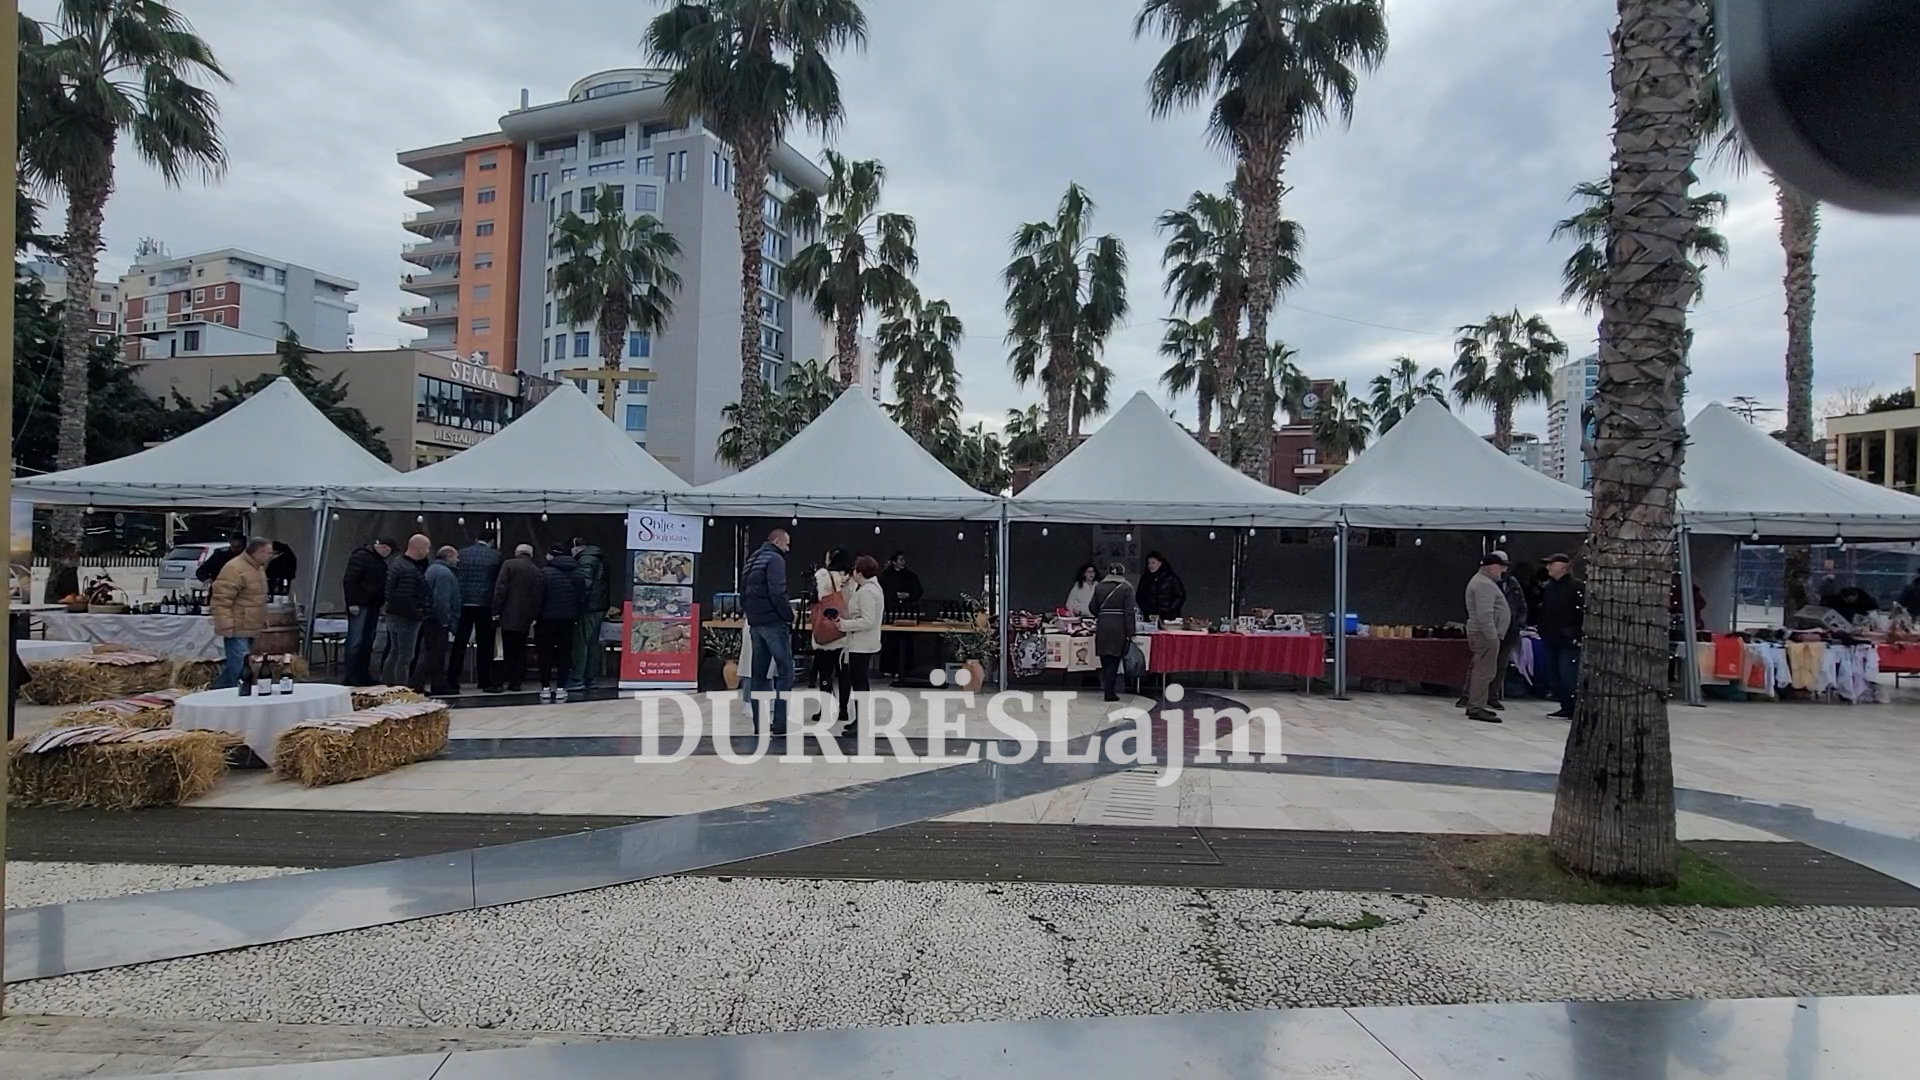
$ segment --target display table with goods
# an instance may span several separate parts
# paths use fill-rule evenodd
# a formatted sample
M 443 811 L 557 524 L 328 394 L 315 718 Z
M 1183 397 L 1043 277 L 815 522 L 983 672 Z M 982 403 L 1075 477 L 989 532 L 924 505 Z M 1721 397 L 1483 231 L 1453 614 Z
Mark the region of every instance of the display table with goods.
M 1220 630 L 1211 629 L 1205 619 L 1182 620 L 1179 624 L 1158 625 L 1142 620 L 1133 642 L 1140 651 L 1146 674 L 1196 673 L 1273 674 L 1313 679 L 1325 674 L 1325 634 L 1307 632 L 1307 617 L 1281 615 L 1224 621 Z M 1100 663 L 1093 646 L 1096 619 L 1057 615 L 1045 618 L 1029 613 L 1017 613 L 1009 620 L 1012 639 L 1011 667 L 1016 675 L 1029 676 L 1048 670 L 1075 672 L 1099 671 Z
M 17 654 L 23 662 L 29 663 L 71 656 L 91 655 L 95 649 L 94 643 L 83 641 L 28 639 L 14 642 Z
M 345 715 L 355 711 L 352 688 L 334 684 L 293 682 L 289 674 L 238 687 L 189 694 L 175 702 L 172 724 L 173 729 L 222 731 L 237 735 L 261 761 L 272 761 L 279 735 L 303 721 Z
M 1716 697 L 1782 700 L 1838 701 L 1853 704 L 1881 703 L 1888 699 L 1876 679 L 1885 669 L 1882 658 L 1891 655 L 1896 663 L 1906 662 L 1909 656 L 1920 661 L 1920 648 L 1910 644 L 1877 642 L 1863 633 L 1833 630 L 1780 630 L 1703 634 L 1693 644 L 1693 656 L 1703 689 L 1713 690 Z
M 220 661 L 224 655 L 223 643 L 216 633 L 204 594 L 183 594 L 154 603 L 124 606 L 124 611 L 108 612 L 95 605 L 85 611 L 50 611 L 37 614 L 46 638 L 119 645 L 169 659 Z M 255 638 L 255 651 L 273 653 L 296 651 L 300 631 L 297 606 L 288 598 L 271 598 L 266 607 L 266 628 Z

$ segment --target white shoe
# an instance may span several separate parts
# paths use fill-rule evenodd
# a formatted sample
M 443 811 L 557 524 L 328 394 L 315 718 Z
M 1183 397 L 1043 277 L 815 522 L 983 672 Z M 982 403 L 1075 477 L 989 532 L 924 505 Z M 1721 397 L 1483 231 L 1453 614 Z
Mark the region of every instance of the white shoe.
M 554 689 L 547 687 L 542 687 L 539 693 L 539 700 L 542 704 L 554 701 Z
M 566 689 L 563 687 L 561 688 L 556 688 L 554 692 L 554 701 L 557 703 L 563 703 L 567 701 L 568 697 Z

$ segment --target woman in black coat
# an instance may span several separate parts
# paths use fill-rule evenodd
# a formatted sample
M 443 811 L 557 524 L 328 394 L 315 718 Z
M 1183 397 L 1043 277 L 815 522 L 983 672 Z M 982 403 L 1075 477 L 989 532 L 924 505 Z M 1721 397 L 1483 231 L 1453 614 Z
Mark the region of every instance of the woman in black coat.
M 1184 584 L 1163 555 L 1156 551 L 1148 554 L 1146 561 L 1146 572 L 1142 577 L 1138 592 L 1139 610 L 1144 617 L 1163 620 L 1181 618 L 1186 597 Z
M 1127 654 L 1137 630 L 1135 591 L 1126 579 L 1124 564 L 1116 562 L 1109 565 L 1107 575 L 1095 588 L 1091 604 L 1096 619 L 1095 650 L 1100 659 L 1102 684 L 1105 702 L 1117 701 L 1117 678 L 1120 666 Z

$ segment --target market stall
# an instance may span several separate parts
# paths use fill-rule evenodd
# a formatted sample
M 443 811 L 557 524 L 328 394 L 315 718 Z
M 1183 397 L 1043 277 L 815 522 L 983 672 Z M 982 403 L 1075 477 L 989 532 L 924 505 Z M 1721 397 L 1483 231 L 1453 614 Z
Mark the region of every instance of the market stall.
M 194 660 L 218 660 L 224 657 L 222 641 L 214 634 L 212 616 L 160 614 L 103 614 L 48 612 L 39 616 L 50 639 L 89 643 L 118 644 L 166 658 Z

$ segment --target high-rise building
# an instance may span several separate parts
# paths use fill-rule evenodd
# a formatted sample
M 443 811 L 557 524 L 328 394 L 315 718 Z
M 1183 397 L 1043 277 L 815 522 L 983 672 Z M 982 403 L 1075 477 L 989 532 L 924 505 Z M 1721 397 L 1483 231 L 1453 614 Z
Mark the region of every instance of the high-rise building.
M 269 352 L 289 328 L 307 347 L 322 351 L 346 350 L 352 343 L 351 315 L 358 307 L 349 297 L 360 287 L 356 281 L 236 248 L 226 248 L 183 257 L 170 257 L 160 245 L 145 246 L 119 284 L 126 360 L 158 360 L 176 356 L 243 355 Z
M 665 102 L 666 70 L 617 68 L 574 83 L 564 101 L 522 106 L 501 118 L 501 133 L 401 155 L 403 164 L 441 166 L 411 193 L 421 199 L 430 184 L 459 185 L 462 216 L 493 206 L 489 247 L 480 251 L 479 219 L 431 235 L 406 253 L 410 262 L 435 267 L 431 276 L 474 273 L 478 263 L 497 274 L 489 291 L 495 304 L 517 305 L 516 316 L 468 311 L 468 281 L 459 281 L 458 296 L 430 301 L 427 317 L 407 320 L 430 329 L 420 348 L 488 352 L 488 363 L 552 377 L 601 365 L 597 327 L 566 322 L 553 289 L 556 224 L 567 213 L 589 213 L 596 194 L 612 190 L 626 215 L 653 215 L 676 237 L 682 252 L 676 268 L 682 279 L 670 321 L 658 335 L 628 330 L 620 355 L 635 377 L 617 381 L 615 416 L 637 442 L 688 482 L 705 483 L 730 472 L 712 456 L 724 424 L 720 410 L 737 401 L 742 374 L 741 277 L 732 149 L 697 121 L 681 126 L 670 118 Z M 768 225 L 758 286 L 760 374 L 777 388 L 794 362 L 832 357 L 831 335 L 804 300 L 799 301 L 779 282 L 780 269 L 801 245 L 780 220 L 783 202 L 800 189 L 824 190 L 826 176 L 794 147 L 783 142 L 774 151 L 764 217 Z M 518 186 L 476 180 L 486 154 L 497 154 L 489 176 L 512 170 Z M 598 398 L 599 386 L 576 377 L 583 390 Z M 448 225 L 439 220 L 409 223 L 411 229 Z M 460 179 L 452 167 L 457 147 Z
M 96 279 L 89 300 L 90 313 L 89 324 L 93 329 L 96 344 L 106 341 L 119 331 L 121 306 L 119 283 Z M 49 301 L 63 303 L 66 299 L 66 270 L 60 262 L 44 259 L 34 259 L 19 264 L 21 272 L 37 279 L 42 283 Z
M 426 337 L 412 343 L 414 348 L 453 354 L 467 361 L 510 373 L 518 371 L 518 339 L 520 314 L 522 222 L 526 215 L 524 149 L 498 132 L 398 154 L 399 163 L 425 175 L 408 186 L 406 194 L 427 207 L 406 216 L 402 226 L 420 238 L 404 247 L 401 257 L 412 266 L 402 274 L 401 288 L 423 301 L 402 311 L 400 320 L 426 330 Z
M 1508 456 L 1534 470 L 1560 478 L 1548 470 L 1545 460 L 1545 446 L 1537 435 L 1524 432 L 1512 433 L 1506 452 Z M 1490 442 L 1493 436 L 1487 436 Z
M 1591 490 L 1592 477 L 1586 459 L 1585 448 L 1592 435 L 1592 423 L 1586 407 L 1597 387 L 1598 357 L 1593 354 L 1554 369 L 1548 409 L 1548 436 L 1541 455 L 1540 470 L 1573 486 Z

